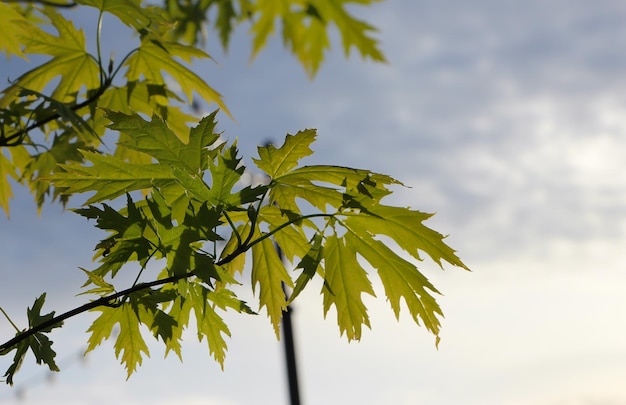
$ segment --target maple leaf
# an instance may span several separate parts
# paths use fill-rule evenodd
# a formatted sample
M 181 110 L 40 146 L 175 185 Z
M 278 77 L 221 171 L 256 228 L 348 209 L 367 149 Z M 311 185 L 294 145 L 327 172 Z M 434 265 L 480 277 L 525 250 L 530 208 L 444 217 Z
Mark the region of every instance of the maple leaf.
M 309 75 L 314 76 L 324 58 L 324 54 L 330 47 L 330 42 L 328 34 L 328 24 L 334 23 L 339 32 L 346 56 L 350 54 L 351 47 L 356 47 L 363 58 L 369 58 L 383 63 L 385 59 L 379 48 L 377 41 L 369 35 L 375 31 L 375 27 L 355 18 L 346 11 L 346 6 L 351 3 L 364 4 L 370 4 L 378 0 L 319 0 L 304 2 L 296 6 L 287 0 L 258 0 L 253 11 L 259 15 L 251 29 L 253 37 L 252 57 L 253 59 L 266 44 L 268 39 L 275 32 L 275 24 L 278 19 L 282 24 L 282 34 L 283 42 L 297 57 Z
M 206 337 L 210 352 L 223 369 L 227 346 L 223 335 L 230 336 L 230 332 L 227 326 L 223 320 L 215 311 L 211 302 L 212 292 L 199 284 L 194 283 L 189 286 L 189 299 L 191 300 L 197 322 L 198 339 L 202 341 L 203 337 Z
M 372 234 L 385 235 L 391 238 L 403 249 L 420 261 L 419 249 L 428 254 L 439 266 L 443 266 L 442 259 L 453 265 L 469 270 L 467 266 L 456 256 L 455 251 L 443 242 L 444 236 L 426 226 L 421 223 L 433 215 L 400 207 L 387 206 L 380 204 L 372 204 L 366 208 L 374 215 L 355 215 L 347 213 L 347 217 L 344 223 L 357 234 Z
M 433 297 L 426 289 L 438 294 L 437 289 L 425 278 L 413 264 L 400 257 L 382 242 L 374 239 L 370 236 L 350 232 L 345 235 L 346 243 L 352 246 L 376 269 L 383 284 L 386 295 L 397 319 L 399 319 L 400 311 L 400 298 L 404 299 L 411 315 L 416 323 L 420 324 L 420 319 L 428 330 L 438 337 L 440 326 L 438 316 L 442 317 L 443 313 Z
M 135 190 L 150 188 L 158 182 L 166 182 L 176 180 L 169 167 L 158 164 L 137 164 L 127 163 L 109 155 L 102 155 L 94 152 L 82 151 L 82 155 L 94 165 L 92 166 L 85 166 L 78 164 L 67 164 L 59 165 L 64 171 L 55 173 L 52 178 L 53 183 L 58 187 L 64 187 L 66 193 L 79 193 L 91 191 L 97 191 L 85 204 L 90 204 L 105 200 L 111 200 Z
M 203 118 L 198 125 L 192 128 L 184 141 L 169 128 L 159 116 L 153 116 L 150 122 L 135 114 L 127 114 L 111 111 L 107 111 L 107 117 L 112 121 L 109 128 L 131 135 L 119 143 L 123 147 L 147 154 L 153 157 L 161 163 L 187 168 L 190 173 L 199 173 L 207 167 L 208 153 L 207 148 L 212 145 L 219 139 L 219 135 L 214 132 L 217 111 Z
M 335 22 L 340 33 L 345 54 L 348 56 L 352 47 L 356 47 L 363 58 L 370 58 L 375 61 L 381 62 L 385 62 L 385 58 L 377 45 L 377 41 L 367 34 L 377 31 L 374 27 L 366 23 L 351 16 L 344 8 L 351 3 L 362 3 L 367 4 L 379 0 L 318 0 L 316 3 L 317 10 L 323 19 Z
M 20 14 L 17 8 L 13 5 L 2 2 L 0 4 L 0 15 L 4 16 L 3 24 L 0 24 L 0 51 L 3 51 L 9 57 L 15 55 L 24 59 L 28 60 L 23 52 L 20 39 L 27 35 L 28 31 L 26 28 L 29 24 L 24 16 Z
M 92 112 L 94 119 L 94 127 L 99 126 L 103 128 L 111 122 L 106 116 L 107 111 L 113 111 L 127 114 L 140 113 L 146 116 L 160 115 L 167 123 L 169 128 L 183 140 L 189 129 L 186 124 L 197 121 L 196 117 L 183 112 L 171 102 L 178 99 L 177 95 L 162 85 L 162 91 L 155 95 L 153 91 L 155 85 L 141 81 L 139 82 L 128 82 L 124 87 L 110 87 L 99 97 L 98 102 L 99 109 Z M 122 131 L 114 155 L 128 161 L 139 163 L 147 163 L 142 159 L 145 155 L 133 150 L 127 149 L 119 144 L 128 140 L 129 135 Z
M 193 58 L 209 58 L 208 54 L 196 48 L 162 40 L 150 35 L 145 35 L 142 39 L 141 45 L 124 63 L 128 68 L 125 76 L 129 82 L 139 81 L 143 77 L 148 83 L 156 85 L 165 85 L 166 81 L 160 70 L 164 70 L 178 84 L 190 103 L 193 99 L 193 91 L 197 92 L 207 103 L 215 102 L 225 113 L 231 115 L 223 101 L 220 94 L 211 87 L 199 76 L 176 59 L 178 57 L 189 62 Z
M 356 195 L 351 197 L 355 199 L 357 195 L 364 193 L 374 202 L 389 194 L 388 185 L 403 185 L 400 182 L 388 176 L 371 172 L 367 170 L 349 168 L 337 166 L 318 165 L 316 166 L 304 166 L 288 172 L 274 179 L 274 186 L 271 191 L 271 197 L 281 208 L 293 210 L 297 210 L 296 198 L 302 198 L 321 211 L 327 212 L 329 206 L 336 209 L 345 206 L 348 191 Z M 375 190 L 363 191 L 364 182 L 373 186 Z
M 320 262 L 323 260 L 322 247 L 323 237 L 319 234 L 316 233 L 311 240 L 309 244 L 310 247 L 308 251 L 302 258 L 296 267 L 296 269 L 302 269 L 301 273 L 296 280 L 294 288 L 289 298 L 289 302 L 294 301 L 298 295 L 302 292 L 308 283 L 314 276 L 317 272 L 320 266 Z
M 0 206 L 4 211 L 7 217 L 9 217 L 9 201 L 13 195 L 10 182 L 9 181 L 9 176 L 15 180 L 18 178 L 14 168 L 11 161 L 0 151 Z
M 309 241 L 303 229 L 306 226 L 313 229 L 317 228 L 310 220 L 299 220 L 297 224 L 292 224 L 286 227 L 282 226 L 293 218 L 298 218 L 299 215 L 295 213 L 289 213 L 280 209 L 275 205 L 269 205 L 261 208 L 258 214 L 259 220 L 268 223 L 271 232 L 281 229 L 274 234 L 274 238 L 281 250 L 287 260 L 291 261 L 296 257 L 303 257 L 307 252 L 309 248 Z
M 130 303 L 124 303 L 117 307 L 98 307 L 95 311 L 101 312 L 100 316 L 92 323 L 87 332 L 91 332 L 88 342 L 88 346 L 85 353 L 92 351 L 104 340 L 110 337 L 115 325 L 119 325 L 119 331 L 114 346 L 116 357 L 121 360 L 127 370 L 127 377 L 128 379 L 131 375 L 142 362 L 142 353 L 149 357 L 149 351 L 141 334 L 139 327 L 140 325 L 138 316 Z
M 301 131 L 294 135 L 287 134 L 283 145 L 279 149 L 270 144 L 270 145 L 262 147 L 258 147 L 259 159 L 252 158 L 258 168 L 264 171 L 272 178 L 278 177 L 288 172 L 297 166 L 298 162 L 301 158 L 313 154 L 312 150 L 309 147 L 316 137 L 316 131 L 310 128 L 309 130 Z
M 5 107 L 16 98 L 19 92 L 24 88 L 39 92 L 43 91 L 54 78 L 61 76 L 60 80 L 50 97 L 61 102 L 69 102 L 74 101 L 78 92 L 84 87 L 88 90 L 98 88 L 100 84 L 99 79 L 99 68 L 97 62 L 86 50 L 85 38 L 83 30 L 77 30 L 72 23 L 50 8 L 46 8 L 43 13 L 48 17 L 59 34 L 56 36 L 28 23 L 23 23 L 24 29 L 28 31 L 28 36 L 22 39 L 25 45 L 24 52 L 52 56 L 51 60 L 23 74 L 9 87 L 3 91 L 3 95 L 0 99 L 0 107 Z
M 322 290 L 323 296 L 324 315 L 326 316 L 332 304 L 336 307 L 338 324 L 342 336 L 345 332 L 348 340 L 360 340 L 363 325 L 370 327 L 370 323 L 366 308 L 361 298 L 363 293 L 375 296 L 373 289 L 365 271 L 359 263 L 356 256 L 357 252 L 352 244 L 347 244 L 344 239 L 332 235 L 327 238 L 323 250 L 325 276 L 324 277 L 325 283 Z
M 122 21 L 125 24 L 138 30 L 146 27 L 150 24 L 151 20 L 155 18 L 157 14 L 147 12 L 150 10 L 141 6 L 141 0 L 77 0 L 76 3 L 79 4 L 93 7 L 104 12 L 108 12 L 112 14 Z
M 8 384 L 12 385 L 14 375 L 19 369 L 27 352 L 30 349 L 35 357 L 37 364 L 46 363 L 51 371 L 60 371 L 55 361 L 56 353 L 52 348 L 52 341 L 45 335 L 54 329 L 62 326 L 64 322 L 58 322 L 40 330 L 40 331 L 31 335 L 6 351 L 0 352 L 0 355 L 5 355 L 14 350 L 16 351 L 14 357 L 13 362 L 4 375 Z M 44 293 L 36 299 L 32 307 L 27 309 L 27 316 L 30 329 L 53 319 L 55 314 L 54 311 L 44 315 L 40 314 L 45 300 L 46 294 Z
M 259 300 L 261 308 L 266 307 L 267 312 L 274 329 L 277 338 L 280 338 L 280 334 L 279 325 L 282 318 L 282 313 L 286 307 L 286 298 L 281 283 L 285 283 L 289 288 L 293 286 L 292 281 L 277 253 L 273 244 L 270 239 L 265 239 L 252 247 L 252 256 L 253 260 L 252 269 L 252 287 L 254 292 L 258 283 L 259 287 Z

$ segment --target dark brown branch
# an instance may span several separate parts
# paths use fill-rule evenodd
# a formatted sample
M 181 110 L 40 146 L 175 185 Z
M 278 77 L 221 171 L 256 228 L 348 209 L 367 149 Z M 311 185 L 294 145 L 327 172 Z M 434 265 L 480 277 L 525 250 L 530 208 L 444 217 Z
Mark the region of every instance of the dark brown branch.
M 15 337 L 0 345 L 0 353 L 11 348 L 13 346 L 31 336 L 41 331 L 49 328 L 67 319 L 100 306 L 111 306 L 113 300 L 127 296 L 132 293 L 153 287 L 178 281 L 195 275 L 193 272 L 189 272 L 146 283 L 141 283 L 119 292 L 98 299 L 66 312 L 47 321 L 41 324 L 36 325 L 25 331 L 16 335 Z M 222 265 L 231 261 L 240 254 L 246 251 L 249 247 L 242 246 L 231 254 L 216 263 L 216 265 Z
M 56 7 L 63 8 L 72 8 L 77 6 L 78 4 L 74 2 L 68 3 L 57 3 L 52 1 L 42 0 L 3 0 L 4 2 L 9 3 L 31 3 L 40 4 L 46 6 Z
M 119 292 L 98 299 L 71 310 L 53 318 L 41 324 L 36 325 L 25 331 L 16 335 L 15 337 L 0 345 L 0 353 L 9 350 L 13 346 L 19 343 L 29 337 L 41 331 L 49 328 L 67 319 L 100 306 L 109 306 L 114 305 L 112 301 L 122 297 L 125 297 L 132 293 L 153 287 L 175 282 L 196 275 L 193 271 L 145 283 L 141 283 Z M 228 263 L 241 254 L 244 253 L 254 245 L 269 237 L 284 228 L 298 221 L 310 218 L 321 217 L 331 217 L 335 215 L 331 214 L 321 214 L 316 214 L 306 215 L 287 222 L 278 227 L 271 232 L 263 235 L 251 242 L 240 246 L 230 254 L 215 263 L 215 265 L 220 266 Z M 254 226 L 250 232 L 254 233 Z
M 192 273 L 186 273 L 146 283 L 138 284 L 130 288 L 96 300 L 88 303 L 57 316 L 42 324 L 36 325 L 25 331 L 16 335 L 15 337 L 1 345 L 0 346 L 0 352 L 10 349 L 13 346 L 27 338 L 41 331 L 49 328 L 67 319 L 100 306 L 110 306 L 112 301 L 118 298 L 127 296 L 132 293 L 138 291 L 156 286 L 173 282 L 195 275 Z

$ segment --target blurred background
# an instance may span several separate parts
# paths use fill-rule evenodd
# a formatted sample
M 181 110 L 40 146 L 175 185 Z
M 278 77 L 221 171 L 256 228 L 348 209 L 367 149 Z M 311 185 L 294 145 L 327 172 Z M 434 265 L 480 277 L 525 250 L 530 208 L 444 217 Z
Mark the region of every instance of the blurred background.
M 324 163 L 365 168 L 391 175 L 411 187 L 398 189 L 387 203 L 438 213 L 427 224 L 444 234 L 473 273 L 425 262 L 419 267 L 444 295 L 438 299 L 446 315 L 438 351 L 433 338 L 404 315 L 397 323 L 380 287 L 377 299 L 367 299 L 373 325 L 358 344 L 339 338 L 334 311 L 324 321 L 319 285 L 312 285 L 294 305 L 294 324 L 303 404 L 595 404 L 626 404 L 626 328 L 624 324 L 626 267 L 626 3 L 615 0 L 445 1 L 388 0 L 357 13 L 377 27 L 389 64 L 364 63 L 355 56 L 345 61 L 339 43 L 312 82 L 276 40 L 249 65 L 250 43 L 243 26 L 226 55 L 210 40 L 208 51 L 218 63 L 197 64 L 197 71 L 223 95 L 236 120 L 219 115 L 225 139 L 238 141 L 247 164 L 259 145 L 305 128 L 317 128 L 320 135 L 308 164 Z M 182 365 L 175 356 L 164 360 L 162 347 L 151 344 L 151 356 L 128 381 L 109 341 L 83 359 L 91 314 L 73 319 L 52 335 L 62 372 L 51 375 L 28 358 L 12 387 L 0 386 L 1 404 L 194 404 L 227 405 L 288 403 L 283 351 L 265 316 L 225 315 L 232 333 L 224 372 L 212 361 L 205 343 L 199 344 L 192 329 L 185 340 Z M 90 268 L 94 245 L 104 237 L 86 220 L 53 204 L 45 207 L 40 217 L 29 194 L 18 188 L 9 220 L 0 217 L 0 305 L 16 320 L 23 321 L 26 308 L 44 291 L 48 292 L 45 309 L 63 312 L 85 301 L 76 295 L 85 278 L 78 266 Z M 4 59 L 1 71 L 16 75 L 20 61 Z M 0 320 L 0 338 L 4 341 L 14 334 L 10 324 Z M 106 35 L 112 50 L 121 40 L 112 28 Z M 93 20 L 75 22 L 93 30 Z M 3 373 L 9 362 L 0 360 Z M 72 200 L 75 207 L 86 198 Z

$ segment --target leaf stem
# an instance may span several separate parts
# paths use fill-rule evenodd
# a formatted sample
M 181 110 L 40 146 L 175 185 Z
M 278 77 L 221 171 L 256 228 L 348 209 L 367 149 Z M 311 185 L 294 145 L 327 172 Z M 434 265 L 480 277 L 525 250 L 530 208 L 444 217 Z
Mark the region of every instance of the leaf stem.
M 238 243 L 238 247 L 242 245 L 242 241 L 241 237 L 234 224 L 232 220 L 227 213 L 227 211 L 224 211 L 223 213 L 228 222 L 232 229 L 237 239 Z
M 7 313 L 6 313 L 2 307 L 0 307 L 0 310 L 4 315 L 9 322 L 19 334 L 20 330 L 10 318 Z
M 105 82 L 105 74 L 104 69 L 102 64 L 101 45 L 101 33 L 102 25 L 103 11 L 101 7 L 98 18 L 96 34 L 97 56 L 97 60 L 99 68 L 100 86 L 103 86 Z M 104 7 L 104 2 L 103 5 Z

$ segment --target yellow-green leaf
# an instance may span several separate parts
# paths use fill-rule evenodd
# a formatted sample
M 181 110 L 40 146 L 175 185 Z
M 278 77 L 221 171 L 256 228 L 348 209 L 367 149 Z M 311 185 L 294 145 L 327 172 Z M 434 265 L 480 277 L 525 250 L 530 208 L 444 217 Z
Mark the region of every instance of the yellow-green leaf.
M 9 181 L 9 177 L 16 179 L 16 175 L 15 170 L 11 162 L 0 150 L 0 206 L 4 211 L 7 217 L 9 217 L 9 201 L 13 196 L 11 188 L 11 185 Z
M 29 25 L 27 21 L 15 8 L 15 6 L 0 1 L 0 51 L 4 52 L 9 58 L 12 54 L 18 56 L 24 59 L 27 59 L 22 50 L 22 43 L 21 39 L 29 31 L 24 28 Z
M 148 13 L 149 9 L 141 7 L 141 0 L 77 0 L 76 3 L 83 5 L 94 7 L 104 12 L 108 12 L 114 15 L 127 25 L 136 29 L 146 28 L 150 23 L 150 19 L 155 17 L 154 13 Z
M 344 223 L 358 234 L 366 234 L 385 235 L 391 238 L 403 249 L 420 261 L 419 249 L 426 253 L 439 265 L 443 266 L 442 259 L 453 265 L 469 270 L 467 266 L 456 256 L 455 251 L 443 242 L 444 236 L 421 223 L 433 215 L 406 208 L 381 205 L 372 205 L 367 207 L 373 215 L 349 215 Z
M 95 320 L 88 330 L 91 334 L 88 340 L 88 345 L 86 352 L 91 351 L 101 343 L 103 339 L 108 339 L 111 335 L 114 325 L 119 324 L 119 333 L 114 345 L 116 357 L 121 360 L 127 370 L 127 377 L 130 377 L 132 373 L 136 370 L 137 366 L 142 364 L 142 353 L 149 357 L 149 351 L 142 336 L 139 328 L 140 324 L 139 319 L 132 306 L 128 303 L 124 303 L 118 307 L 100 307 L 95 311 L 100 311 L 101 315 Z
M 375 61 L 382 62 L 386 61 L 378 46 L 377 40 L 369 35 L 377 30 L 369 24 L 350 15 L 344 8 L 351 3 L 370 4 L 378 0 L 318 0 L 314 2 L 320 15 L 324 20 L 334 22 L 340 33 L 345 54 L 348 56 L 352 47 L 356 47 L 363 58 L 369 58 Z
M 252 270 L 252 282 L 253 292 L 259 283 L 259 295 L 260 307 L 266 307 L 268 315 L 274 328 L 277 338 L 280 338 L 280 332 L 279 325 L 282 318 L 282 313 L 286 307 L 286 298 L 281 283 L 285 283 L 288 287 L 292 287 L 292 281 L 277 253 L 273 244 L 269 238 L 267 238 L 252 247 L 252 255 L 253 259 Z
M 195 283 L 190 285 L 189 294 L 189 299 L 191 300 L 197 322 L 198 336 L 200 342 L 204 336 L 207 338 L 208 347 L 210 352 L 218 363 L 223 367 L 227 348 L 226 342 L 223 335 L 230 336 L 230 332 L 227 326 L 221 317 L 216 312 L 210 300 L 213 293 L 199 284 Z
M 100 84 L 99 79 L 99 68 L 94 58 L 86 50 L 84 31 L 76 29 L 71 22 L 51 9 L 47 9 L 46 13 L 58 33 L 58 37 L 28 23 L 23 23 L 24 29 L 28 31 L 28 36 L 21 39 L 25 45 L 24 53 L 31 53 L 49 55 L 54 57 L 47 62 L 25 73 L 18 78 L 13 85 L 4 90 L 4 94 L 0 101 L 0 107 L 5 107 L 16 98 L 21 88 L 25 88 L 39 92 L 43 91 L 54 78 L 60 77 L 59 83 L 52 92 L 51 98 L 64 102 L 74 101 L 78 92 L 84 87 L 88 90 L 97 88 Z
M 295 135 L 286 134 L 284 145 L 277 149 L 272 145 L 258 147 L 259 159 L 253 159 L 257 166 L 272 178 L 280 176 L 295 168 L 301 158 L 311 155 L 313 152 L 309 147 L 316 137 L 316 132 L 313 128 L 304 131 L 300 131 Z
M 421 320 L 428 331 L 438 336 L 440 325 L 439 317 L 443 317 L 443 313 L 434 298 L 426 289 L 438 294 L 437 289 L 420 273 L 416 266 L 399 256 L 383 243 L 374 239 L 368 234 L 357 234 L 349 232 L 345 235 L 346 243 L 350 245 L 377 270 L 384 287 L 385 293 L 397 319 L 399 319 L 400 311 L 400 299 L 403 298 L 414 321 L 419 325 Z
M 296 256 L 302 258 L 307 252 L 309 248 L 309 241 L 304 231 L 301 222 L 297 225 L 291 225 L 283 228 L 274 234 L 274 238 L 280 247 L 287 260 L 293 261 Z M 268 223 L 270 227 L 270 231 L 274 231 L 281 226 L 290 221 L 289 216 L 274 205 L 263 206 L 259 213 L 259 219 L 264 222 Z M 302 220 L 310 228 L 315 229 L 315 226 L 308 220 Z
M 161 71 L 165 71 L 178 84 L 190 103 L 193 99 L 193 91 L 197 92 L 207 103 L 215 102 L 225 113 L 230 114 L 220 94 L 211 87 L 198 75 L 175 59 L 176 56 L 187 60 L 193 57 L 209 58 L 207 54 L 196 48 L 166 42 L 162 43 L 145 37 L 137 51 L 130 56 L 125 63 L 128 68 L 126 75 L 128 81 L 134 82 L 144 78 L 149 84 L 162 85 L 167 83 Z
M 325 317 L 332 305 L 336 307 L 338 323 L 341 335 L 345 333 L 348 340 L 360 340 L 363 325 L 370 327 L 370 323 L 366 307 L 361 298 L 363 293 L 375 296 L 373 289 L 365 271 L 359 263 L 353 245 L 345 245 L 345 239 L 331 235 L 326 240 L 323 250 L 325 277 L 325 283 L 322 290 L 324 311 Z
M 90 204 L 96 202 L 113 199 L 132 191 L 150 188 L 158 182 L 170 182 L 175 179 L 168 166 L 157 164 L 151 164 L 141 165 L 123 162 L 109 155 L 102 155 L 93 152 L 81 151 L 86 159 L 93 163 L 92 167 L 76 164 L 60 165 L 65 171 L 56 173 L 52 179 L 56 187 L 67 187 L 66 193 L 80 193 L 92 191 L 97 191 L 85 204 Z

